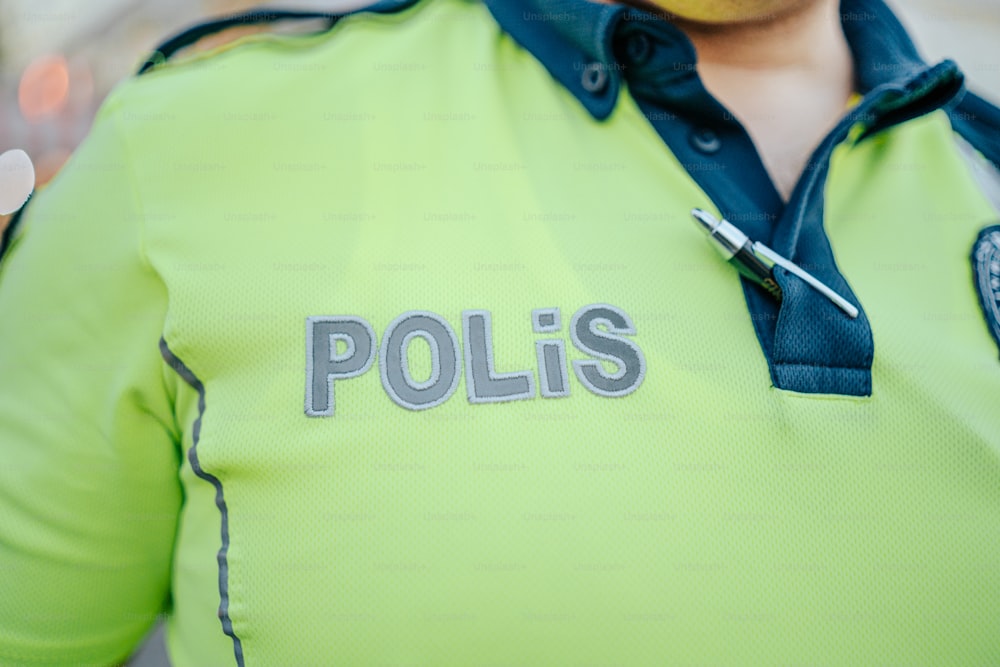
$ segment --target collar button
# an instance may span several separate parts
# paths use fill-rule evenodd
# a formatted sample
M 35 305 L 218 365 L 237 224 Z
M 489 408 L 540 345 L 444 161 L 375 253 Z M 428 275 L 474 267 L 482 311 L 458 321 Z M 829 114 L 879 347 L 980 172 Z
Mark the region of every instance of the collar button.
M 598 94 L 605 90 L 608 84 L 609 75 L 604 64 L 599 62 L 592 62 L 583 67 L 581 79 L 581 84 L 585 91 L 594 94 Z
M 709 155 L 717 153 L 722 148 L 722 143 L 719 137 L 713 130 L 704 127 L 692 130 L 689 136 L 689 140 L 692 146 L 698 151 L 704 154 Z
M 645 33 L 637 32 L 627 39 L 625 45 L 625 57 L 630 64 L 637 66 L 642 65 L 649 61 L 653 48 L 649 37 Z

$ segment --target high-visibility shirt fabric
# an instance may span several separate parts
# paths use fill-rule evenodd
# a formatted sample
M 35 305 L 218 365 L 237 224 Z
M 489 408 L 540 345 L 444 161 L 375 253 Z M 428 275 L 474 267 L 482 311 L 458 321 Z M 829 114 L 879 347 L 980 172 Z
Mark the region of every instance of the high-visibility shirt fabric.
M 860 129 L 834 147 L 822 189 L 824 232 L 837 266 L 851 288 L 871 332 L 870 391 L 866 396 L 777 389 L 744 284 L 689 220 L 690 208 L 721 209 L 662 136 L 624 81 L 608 115 L 599 119 L 479 2 L 432 0 L 388 15 L 347 18 L 330 32 L 311 37 L 255 37 L 186 63 L 164 65 L 120 86 L 105 104 L 89 137 L 48 189 L 31 202 L 0 270 L 0 663 L 103 665 L 123 659 L 164 612 L 175 665 L 988 664 L 1000 655 L 1000 363 L 979 299 L 969 255 L 980 231 L 997 218 L 957 149 L 946 111 L 932 110 L 863 137 Z M 808 349 L 821 327 L 814 317 L 779 311 L 776 336 Z M 728 217 L 741 227 L 759 222 L 756 209 Z M 716 175 L 741 183 L 734 163 Z M 786 291 L 810 289 L 785 276 Z M 846 317 L 832 305 L 820 317 Z

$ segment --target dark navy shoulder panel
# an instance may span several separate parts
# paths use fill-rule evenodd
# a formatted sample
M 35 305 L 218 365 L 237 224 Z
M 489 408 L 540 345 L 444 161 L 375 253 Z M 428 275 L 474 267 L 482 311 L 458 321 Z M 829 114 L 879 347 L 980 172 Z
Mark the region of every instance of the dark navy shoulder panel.
M 949 111 L 950 120 L 955 131 L 988 159 L 996 168 L 1000 170 L 1000 108 L 969 91 L 958 104 Z
M 374 4 L 339 13 L 258 8 L 200 23 L 186 29 L 164 41 L 148 56 L 137 72 L 138 75 L 144 74 L 159 64 L 168 60 L 179 51 L 210 35 L 235 27 L 258 25 L 288 21 L 324 21 L 326 25 L 320 32 L 333 28 L 340 19 L 350 15 L 368 12 L 386 14 L 397 12 L 416 4 L 417 0 L 380 0 Z

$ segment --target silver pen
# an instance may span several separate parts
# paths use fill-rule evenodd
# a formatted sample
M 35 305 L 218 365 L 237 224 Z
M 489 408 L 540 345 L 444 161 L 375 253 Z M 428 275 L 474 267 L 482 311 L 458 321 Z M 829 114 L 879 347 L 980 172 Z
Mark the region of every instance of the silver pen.
M 701 229 L 707 234 L 713 246 L 746 277 L 761 285 L 776 299 L 780 301 L 783 295 L 780 287 L 774 279 L 773 267 L 777 265 L 794 274 L 826 297 L 853 319 L 860 313 L 856 307 L 819 280 L 792 262 L 761 243 L 752 241 L 748 236 L 726 220 L 720 220 L 702 209 L 694 208 L 691 213 Z

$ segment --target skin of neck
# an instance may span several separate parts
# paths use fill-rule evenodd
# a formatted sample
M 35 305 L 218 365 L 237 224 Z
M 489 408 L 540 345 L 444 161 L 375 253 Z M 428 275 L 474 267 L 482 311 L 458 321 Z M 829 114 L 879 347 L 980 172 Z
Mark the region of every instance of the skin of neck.
M 660 16 L 681 28 L 696 47 L 700 65 L 717 64 L 744 69 L 803 68 L 820 71 L 828 69 L 832 57 L 850 56 L 840 25 L 839 0 L 706 0 L 701 2 L 690 0 L 592 0 L 604 4 L 626 4 Z
M 841 27 L 838 0 L 655 0 L 620 0 L 624 3 L 660 16 L 678 26 L 694 44 L 698 59 L 698 73 L 707 89 L 740 120 L 752 138 L 775 186 L 786 201 L 812 151 L 842 116 L 854 87 L 854 68 L 852 55 Z M 594 0 L 608 4 L 616 0 Z

